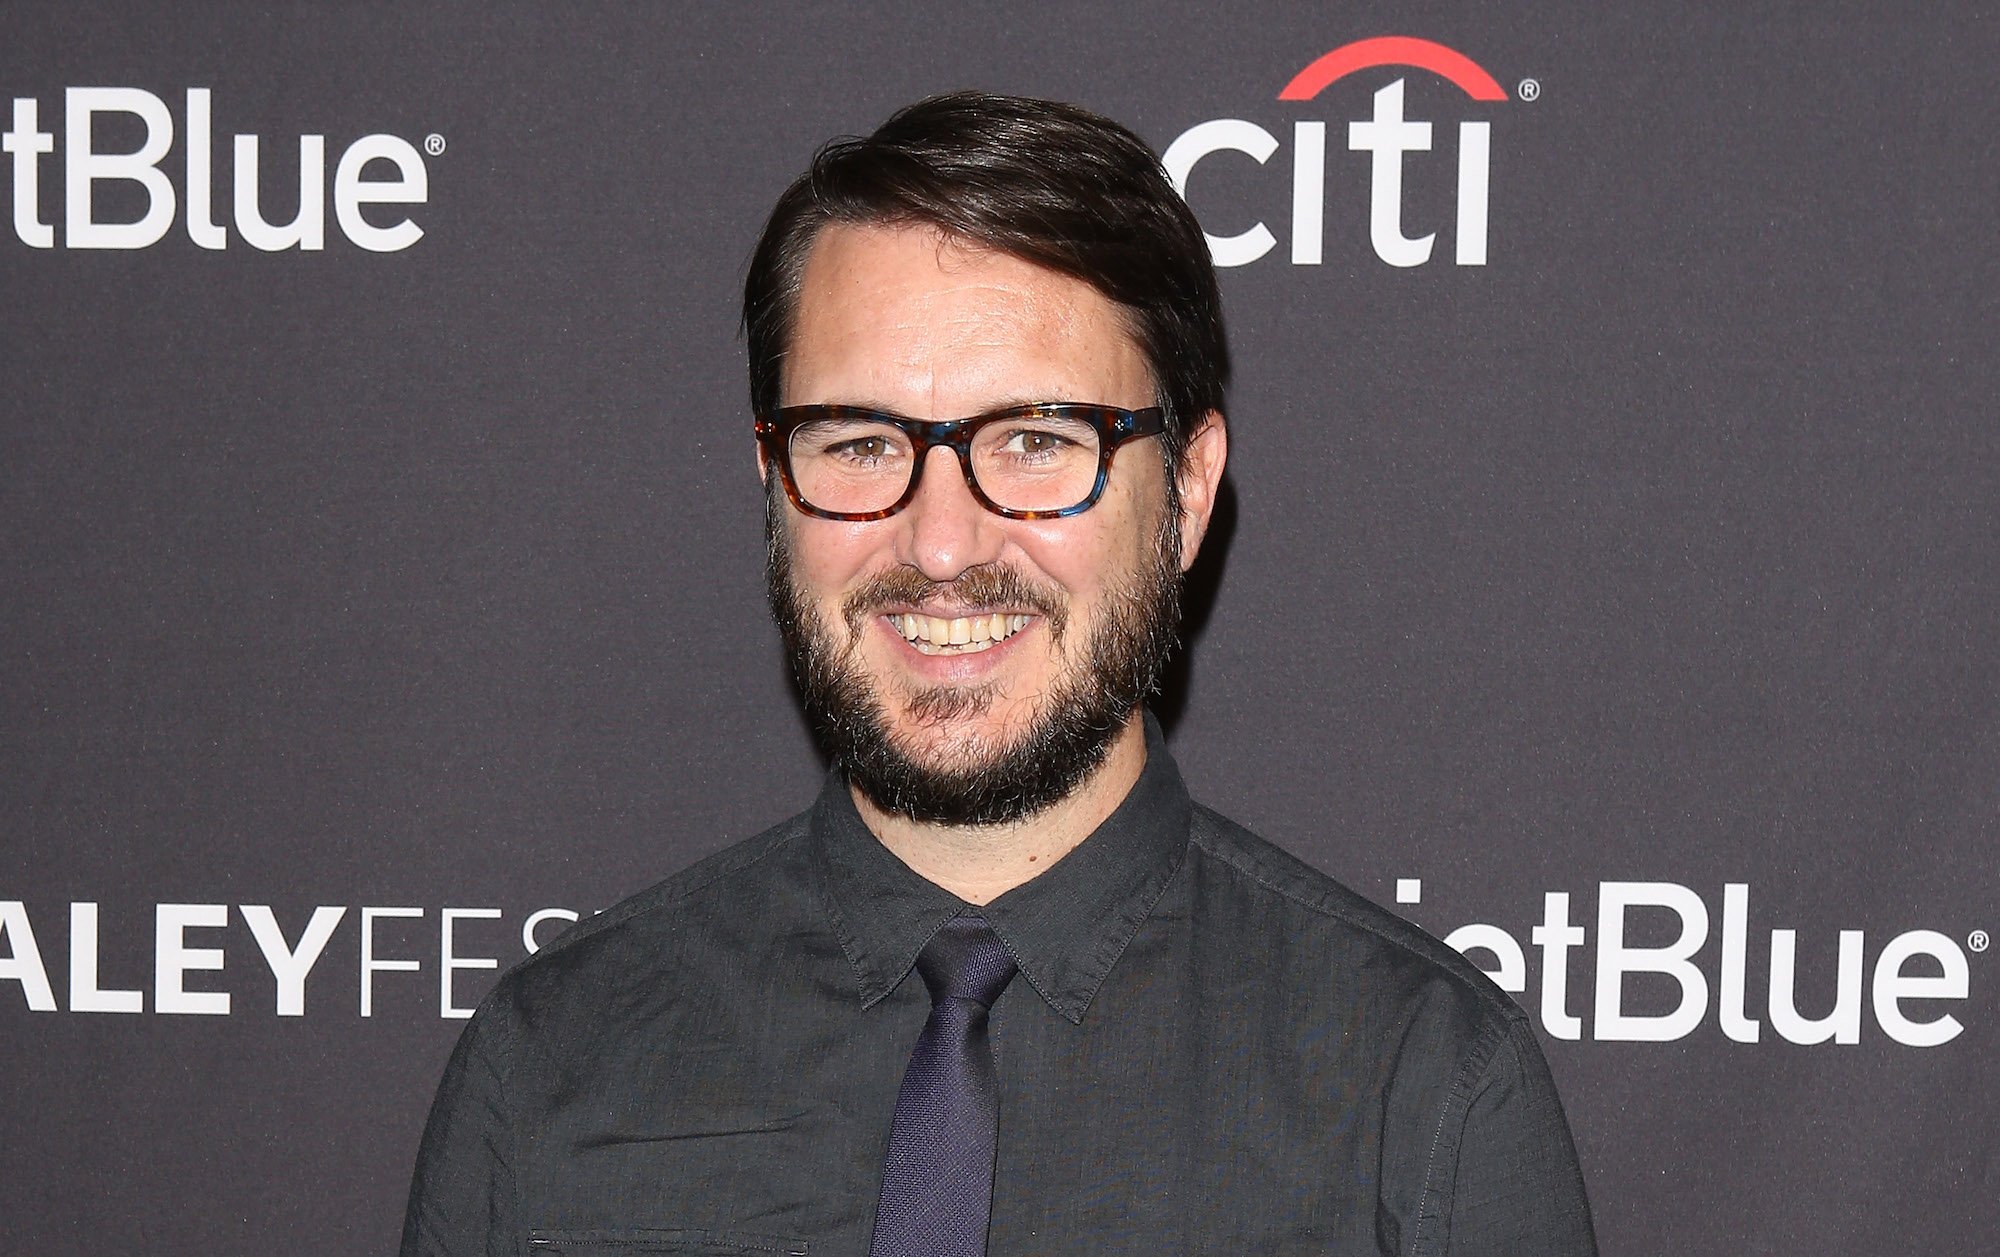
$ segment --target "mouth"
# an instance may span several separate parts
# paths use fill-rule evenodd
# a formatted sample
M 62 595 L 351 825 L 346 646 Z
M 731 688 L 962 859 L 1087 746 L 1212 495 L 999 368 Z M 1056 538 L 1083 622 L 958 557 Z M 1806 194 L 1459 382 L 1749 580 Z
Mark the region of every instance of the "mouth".
M 999 612 L 950 618 L 905 612 L 888 614 L 885 619 L 889 626 L 920 653 L 928 655 L 972 654 L 990 650 L 1027 626 L 1034 617 L 1028 614 Z

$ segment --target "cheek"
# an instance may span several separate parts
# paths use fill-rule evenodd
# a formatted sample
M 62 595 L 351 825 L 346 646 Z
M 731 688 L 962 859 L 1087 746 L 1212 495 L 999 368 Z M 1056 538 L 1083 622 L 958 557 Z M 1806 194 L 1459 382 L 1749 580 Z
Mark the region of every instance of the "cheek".
M 858 578 L 878 564 L 888 545 L 879 522 L 849 523 L 814 519 L 795 515 L 787 522 L 794 580 L 815 596 L 837 598 L 857 582 Z
M 1054 583 L 1077 602 L 1088 603 L 1116 576 L 1129 570 L 1137 553 L 1133 540 L 1141 531 L 1128 502 L 1111 502 L 1108 497 L 1082 516 L 1067 520 L 1027 523 L 1017 540 L 1021 554 L 1040 577 Z
M 1164 480 L 1157 462 L 1141 462 L 1121 476 L 1122 467 L 1115 463 L 1112 481 L 1097 504 L 1081 515 L 1065 520 L 1025 522 L 1018 540 L 1028 556 L 1048 577 L 1081 598 L 1130 576 L 1141 562 L 1148 560 L 1164 507 Z

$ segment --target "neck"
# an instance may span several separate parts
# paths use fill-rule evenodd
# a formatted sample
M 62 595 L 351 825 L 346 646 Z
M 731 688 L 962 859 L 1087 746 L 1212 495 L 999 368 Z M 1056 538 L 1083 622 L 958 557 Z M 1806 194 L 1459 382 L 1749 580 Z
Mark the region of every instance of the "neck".
M 857 789 L 849 788 L 863 821 L 889 851 L 920 876 L 972 904 L 982 905 L 1041 874 L 1074 849 L 1114 812 L 1136 782 L 1146 761 L 1143 714 L 1136 710 L 1112 743 L 1100 767 L 1070 794 L 1050 808 L 1020 821 L 993 825 L 957 826 L 921 822 L 883 811 Z

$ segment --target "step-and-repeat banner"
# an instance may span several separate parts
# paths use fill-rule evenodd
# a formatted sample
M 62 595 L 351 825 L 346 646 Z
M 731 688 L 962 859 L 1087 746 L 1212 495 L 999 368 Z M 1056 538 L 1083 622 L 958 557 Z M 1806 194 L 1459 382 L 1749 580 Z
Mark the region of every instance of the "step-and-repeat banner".
M 760 512 L 736 318 L 739 282 L 763 214 L 818 144 L 931 92 L 969 86 L 1071 99 L 1126 121 L 1154 144 L 1211 236 L 1233 338 L 1231 474 L 1163 716 L 1196 795 L 1457 945 L 1532 1012 L 1567 1100 L 1607 1253 L 1980 1253 L 2000 1234 L 2000 959 L 2000 702 L 1998 26 L 1956 5 L 1888 18 L 1648 7 L 1364 5 L 239 6 L 16 7 L 0 43 L 0 381 L 0 1247 L 11 1253 L 359 1253 L 392 1248 L 425 1106 L 462 1020 L 499 972 L 575 920 L 806 805 L 820 773 L 762 604 Z

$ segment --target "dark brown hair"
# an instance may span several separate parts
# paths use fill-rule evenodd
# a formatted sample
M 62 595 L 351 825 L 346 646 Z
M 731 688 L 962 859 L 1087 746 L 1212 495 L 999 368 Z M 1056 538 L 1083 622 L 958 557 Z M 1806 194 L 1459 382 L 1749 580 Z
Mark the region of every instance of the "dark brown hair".
M 753 411 L 776 409 L 803 264 L 819 229 L 831 223 L 933 226 L 952 238 L 997 250 L 1086 282 L 1126 310 L 1136 341 L 1148 360 L 1167 424 L 1164 439 L 1171 466 L 1185 448 L 1190 423 L 1222 407 L 1228 362 L 1216 279 L 1202 230 L 1144 142 L 1119 124 L 1074 106 L 1029 98 L 962 92 L 927 98 L 896 113 L 870 136 L 831 141 L 778 200 L 753 256 L 745 283 L 743 314 Z

